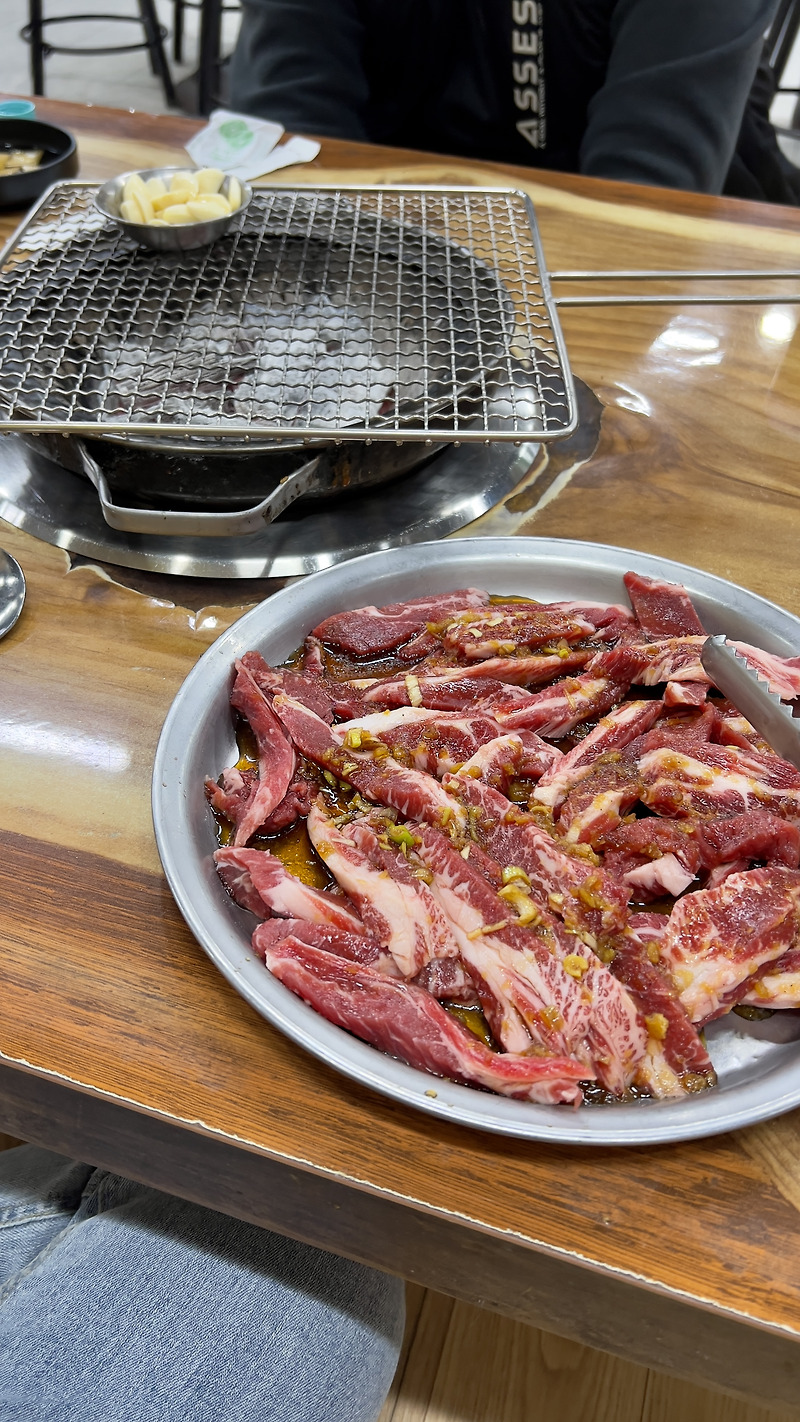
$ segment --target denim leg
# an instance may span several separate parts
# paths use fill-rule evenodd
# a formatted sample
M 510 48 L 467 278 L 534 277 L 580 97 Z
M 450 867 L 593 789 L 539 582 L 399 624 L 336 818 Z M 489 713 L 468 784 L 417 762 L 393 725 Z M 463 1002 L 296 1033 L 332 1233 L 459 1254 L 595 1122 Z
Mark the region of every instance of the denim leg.
M 93 1168 L 35 1146 L 25 1145 L 0 1152 L 0 1295 L 5 1281 L 29 1264 L 71 1221 L 80 1204 L 83 1191 L 93 1172 Z
M 100 1171 L 80 1166 L 91 1175 L 76 1212 L 6 1284 L 0 1314 L 0 1422 L 375 1422 L 387 1394 L 399 1352 L 403 1326 L 404 1288 L 398 1279 Z

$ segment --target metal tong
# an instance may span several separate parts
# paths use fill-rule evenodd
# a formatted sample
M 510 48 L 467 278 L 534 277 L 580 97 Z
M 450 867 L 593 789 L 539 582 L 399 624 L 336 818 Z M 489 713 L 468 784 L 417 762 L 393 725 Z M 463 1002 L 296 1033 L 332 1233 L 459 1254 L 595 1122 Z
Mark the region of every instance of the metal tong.
M 723 635 L 706 638 L 701 654 L 701 662 L 716 687 L 735 704 L 737 708 L 780 756 L 800 768 L 800 722 L 794 719 L 790 710 L 769 688 L 767 684 L 727 642 Z

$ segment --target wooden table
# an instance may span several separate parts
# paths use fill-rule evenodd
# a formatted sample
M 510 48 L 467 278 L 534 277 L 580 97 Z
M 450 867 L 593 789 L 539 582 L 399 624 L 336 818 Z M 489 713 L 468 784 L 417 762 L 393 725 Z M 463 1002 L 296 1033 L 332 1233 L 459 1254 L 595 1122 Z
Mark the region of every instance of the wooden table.
M 28 575 L 28 601 L 18 628 L 0 645 L 0 896 L 0 1126 L 11 1132 L 612 1352 L 768 1403 L 797 1404 L 800 1384 L 800 1112 L 732 1136 L 668 1148 L 577 1150 L 492 1138 L 408 1112 L 335 1075 L 271 1030 L 219 976 L 183 926 L 161 872 L 149 820 L 149 772 L 162 720 L 185 674 L 215 635 L 240 613 L 241 590 L 165 580 L 156 589 L 120 573 L 116 579 L 2 523 L 0 542 L 18 557 Z M 523 533 L 596 539 L 681 559 L 742 583 L 798 613 L 800 342 L 793 334 L 799 306 L 781 306 L 779 281 L 757 306 L 655 306 L 565 310 L 563 325 L 574 368 L 605 405 L 598 448 L 554 455 L 507 513 Z M 318 162 L 282 175 L 285 181 L 350 180 L 518 183 L 533 194 L 550 267 L 783 268 L 799 265 L 800 214 L 786 210 L 328 141 Z M 172 161 L 197 123 L 38 101 L 37 107 L 78 134 L 84 176 L 101 178 L 126 168 Z

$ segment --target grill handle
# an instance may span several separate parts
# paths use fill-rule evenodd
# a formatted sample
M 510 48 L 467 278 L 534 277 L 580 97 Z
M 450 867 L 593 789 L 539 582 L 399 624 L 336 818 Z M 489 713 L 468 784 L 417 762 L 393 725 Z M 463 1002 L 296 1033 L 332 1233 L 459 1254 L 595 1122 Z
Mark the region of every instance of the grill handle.
M 136 534 L 191 537 L 233 537 L 260 532 L 277 518 L 291 503 L 309 493 L 324 492 L 328 482 L 321 467 L 321 457 L 317 456 L 286 477 L 259 503 L 247 509 L 235 512 L 194 512 L 182 510 L 157 510 L 128 507 L 115 504 L 103 472 L 80 440 L 76 440 L 75 445 L 85 472 L 97 491 L 103 516 L 108 526 L 116 530 Z
M 607 282 L 708 281 L 723 281 L 744 280 L 756 282 L 756 290 L 742 295 L 733 294 L 677 293 L 670 294 L 641 292 L 609 293 L 553 297 L 557 308 L 626 305 L 728 305 L 795 304 L 800 303 L 800 292 L 770 295 L 758 289 L 758 283 L 800 278 L 800 269 L 791 269 L 669 270 L 665 269 L 581 270 L 554 271 L 549 273 L 550 282 L 576 281 L 581 283 L 595 281 Z

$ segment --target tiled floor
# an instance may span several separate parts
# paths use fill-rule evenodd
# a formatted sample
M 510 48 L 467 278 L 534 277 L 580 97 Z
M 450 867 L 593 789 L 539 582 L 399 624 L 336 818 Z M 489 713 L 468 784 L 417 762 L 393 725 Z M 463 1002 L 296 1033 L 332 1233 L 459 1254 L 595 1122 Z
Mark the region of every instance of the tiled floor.
M 45 90 L 51 98 L 164 113 L 166 106 L 160 83 L 150 72 L 146 51 L 114 55 L 53 55 L 45 61 Z M 28 17 L 28 0 L 0 0 L 3 42 L 0 48 L 0 92 L 30 94 L 29 48 L 18 36 Z M 77 47 L 134 43 L 140 38 L 140 25 L 94 20 L 53 27 L 49 34 L 55 43 Z M 97 11 L 111 14 L 136 15 L 136 0 L 44 0 L 45 17 Z M 172 60 L 171 38 L 166 42 L 168 58 L 176 83 L 187 76 L 196 66 L 198 25 L 198 11 L 185 9 L 184 65 L 176 65 Z M 223 47 L 226 52 L 232 48 L 238 27 L 238 15 L 230 14 L 224 17 Z M 159 17 L 172 36 L 173 23 L 173 0 L 155 0 Z

